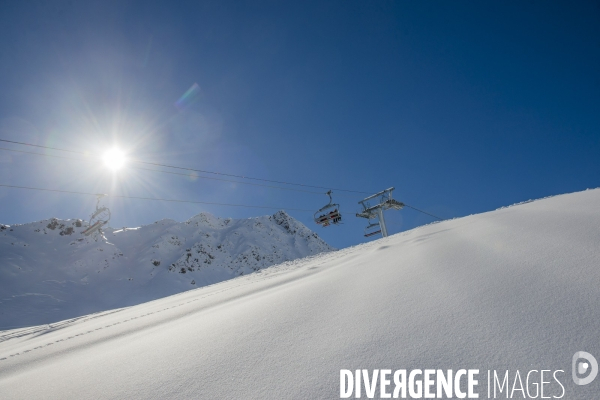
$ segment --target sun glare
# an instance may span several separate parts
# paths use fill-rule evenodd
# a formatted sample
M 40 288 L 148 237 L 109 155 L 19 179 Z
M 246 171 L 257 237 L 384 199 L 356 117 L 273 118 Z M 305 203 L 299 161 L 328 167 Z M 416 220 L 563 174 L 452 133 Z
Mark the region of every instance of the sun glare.
M 117 148 L 112 148 L 114 149 L 109 150 L 103 154 L 102 159 L 105 166 L 114 171 L 118 170 L 124 165 L 126 160 L 125 155 L 122 151 Z

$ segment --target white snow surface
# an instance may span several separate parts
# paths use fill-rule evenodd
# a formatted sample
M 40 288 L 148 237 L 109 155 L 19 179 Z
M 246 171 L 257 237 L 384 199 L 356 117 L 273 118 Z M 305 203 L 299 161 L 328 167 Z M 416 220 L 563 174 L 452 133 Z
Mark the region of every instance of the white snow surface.
M 0 329 L 46 324 L 101 311 L 133 305 L 247 274 L 272 265 L 334 249 L 301 223 L 282 211 L 273 215 L 239 220 L 218 218 L 207 213 L 202 213 L 182 223 L 171 220 L 163 220 L 139 228 L 103 229 L 103 235 L 86 237 L 81 234 L 88 224 L 79 220 L 50 219 L 27 224 L 10 226 L 0 225 Z
M 600 377 L 587 386 L 576 386 L 571 379 L 571 358 L 576 351 L 586 351 L 600 358 L 600 189 L 556 197 L 422 227 L 358 246 L 285 263 L 226 281 L 135 306 L 105 312 L 46 326 L 0 332 L 0 398 L 23 399 L 107 398 L 184 399 L 339 399 L 340 369 L 479 369 L 480 398 L 487 398 L 485 373 L 488 369 L 501 371 L 564 370 L 559 377 L 566 390 L 565 399 L 594 399 L 600 392 Z

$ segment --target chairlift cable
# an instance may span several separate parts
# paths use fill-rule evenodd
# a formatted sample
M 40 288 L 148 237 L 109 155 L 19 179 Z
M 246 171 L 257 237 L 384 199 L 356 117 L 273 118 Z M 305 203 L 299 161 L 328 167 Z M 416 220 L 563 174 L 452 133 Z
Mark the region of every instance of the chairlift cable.
M 268 185 L 246 182 L 231 180 L 227 179 L 217 178 L 202 176 L 194 176 L 194 178 L 214 180 L 225 182 L 235 183 L 262 187 L 293 191 L 305 193 L 316 194 L 322 195 L 322 192 L 318 192 L 299 189 Z M 159 170 L 141 167 L 133 167 L 136 169 L 167 174 L 183 176 L 190 178 L 190 174 L 181 173 Z
M 435 215 L 429 213 L 404 203 L 404 206 L 410 208 L 414 210 L 430 216 L 437 219 L 441 221 L 445 220 L 444 219 Z
M 210 171 L 196 169 L 149 162 L 134 159 L 130 161 L 142 164 L 158 166 L 162 167 L 226 176 L 235 177 L 243 179 L 255 180 L 290 185 L 332 190 L 340 192 L 363 194 L 371 194 L 368 192 L 359 191 L 344 189 L 333 189 L 326 187 L 287 182 L 267 179 L 250 177 L 239 175 Z M 0 139 L 0 142 L 3 142 L 53 150 L 60 151 L 89 156 L 87 152 L 40 145 L 4 139 Z M 254 184 L 247 182 L 233 181 L 215 178 L 198 176 L 198 178 L 205 179 L 219 180 L 249 185 L 261 186 L 286 190 L 292 190 L 316 194 L 323 194 L 319 192 L 303 191 L 303 190 L 266 185 Z M 59 158 L 77 160 L 73 158 L 24 151 L 20 150 L 4 148 L 0 149 L 5 150 L 31 154 L 41 155 Z M 406 204 L 404 205 L 409 208 L 442 221 L 445 219 Z M 149 169 L 144 170 L 162 173 L 177 174 L 173 172 Z M 197 202 L 203 204 L 228 205 L 226 204 Z M 149 200 L 155 200 L 170 201 L 172 200 L 146 198 Z M 273 207 L 250 206 L 256 208 L 277 208 Z M 296 209 L 296 211 L 310 211 L 306 210 Z M 237 206 L 245 207 L 244 205 L 230 205 Z M 145 169 L 140 167 L 134 167 L 137 169 Z M 79 193 L 83 195 L 88 193 Z M 179 174 L 187 176 L 187 174 Z
M 345 189 L 340 189 L 311 185 L 289 182 L 266 179 L 226 173 L 214 171 L 203 170 L 185 167 L 176 166 L 165 164 L 144 161 L 132 159 L 131 161 L 137 163 L 162 167 L 205 173 L 239 178 L 244 179 L 291 185 L 305 187 L 309 187 L 321 189 L 324 189 L 354 193 L 365 194 L 370 194 L 367 192 Z M 47 146 L 37 145 L 29 143 L 0 139 L 0 142 L 4 142 L 22 145 L 35 147 L 68 152 L 78 154 L 87 155 L 86 152 L 71 150 Z
M 322 195 L 323 192 L 310 191 L 301 189 L 291 188 L 255 183 L 211 177 L 198 175 L 194 177 L 201 179 L 214 180 L 233 183 L 277 189 Z M 77 161 L 91 161 L 87 159 L 77 158 L 55 155 L 12 149 L 0 147 L 0 150 L 3 150 L 21 153 L 58 158 Z M 131 168 L 148 171 L 181 176 L 190 177 L 189 174 L 146 168 L 142 167 L 132 166 Z
M 236 204 L 213 202 L 208 202 L 188 200 L 168 199 L 147 197 L 107 194 L 108 197 L 128 199 L 145 200 L 170 202 L 183 203 L 202 204 L 222 206 L 251 208 L 270 209 L 281 209 L 293 211 L 308 212 L 313 212 L 313 210 L 268 206 L 247 205 L 243 204 Z M 14 188 L 52 192 L 97 196 L 99 194 L 96 193 L 51 189 L 12 185 L 0 184 L 0 187 Z

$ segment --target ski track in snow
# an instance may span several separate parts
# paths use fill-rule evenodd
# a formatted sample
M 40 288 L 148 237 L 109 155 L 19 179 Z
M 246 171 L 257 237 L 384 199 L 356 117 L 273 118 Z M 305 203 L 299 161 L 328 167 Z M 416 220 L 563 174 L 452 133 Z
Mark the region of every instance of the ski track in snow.
M 248 282 L 241 283 L 221 290 L 203 295 L 181 303 L 136 316 L 125 319 L 90 330 L 86 331 L 70 336 L 65 339 L 61 339 L 31 348 L 0 358 L 1 361 L 37 350 L 58 343 L 96 332 L 97 331 L 115 326 L 186 305 L 221 293 L 233 290 L 240 287 L 256 284 L 258 282 L 253 275 Z M 62 329 L 75 323 L 82 324 L 86 322 L 112 314 L 124 311 L 124 309 L 119 309 L 94 315 L 79 317 L 44 326 L 38 326 L 22 329 L 17 329 L 8 331 L 0 332 L 0 343 L 11 339 L 28 336 L 34 336 L 51 332 L 57 329 Z M 278 277 L 283 272 L 290 271 L 290 267 L 301 268 L 313 258 L 310 257 L 295 263 L 287 263 L 277 266 L 271 267 L 272 271 L 270 270 L 259 277 L 261 282 Z M 319 257 L 320 262 L 310 266 L 309 269 L 316 269 L 331 258 L 338 258 L 336 257 Z M 194 289 L 196 290 L 203 290 L 204 288 Z M 356 251 L 356 246 L 351 249 Z M 295 266 L 295 264 L 300 264 L 300 266 Z M 237 277 L 236 281 L 241 280 Z M 174 299 L 177 295 L 172 296 Z M 347 249 L 344 253 L 348 253 Z

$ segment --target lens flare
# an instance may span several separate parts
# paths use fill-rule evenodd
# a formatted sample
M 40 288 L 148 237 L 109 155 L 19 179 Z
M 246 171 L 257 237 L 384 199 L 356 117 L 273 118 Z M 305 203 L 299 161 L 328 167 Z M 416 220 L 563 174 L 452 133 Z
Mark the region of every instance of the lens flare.
M 200 94 L 201 90 L 198 84 L 194 83 L 177 101 L 174 105 L 181 111 L 185 109 L 190 106 L 193 102 L 197 100 Z

